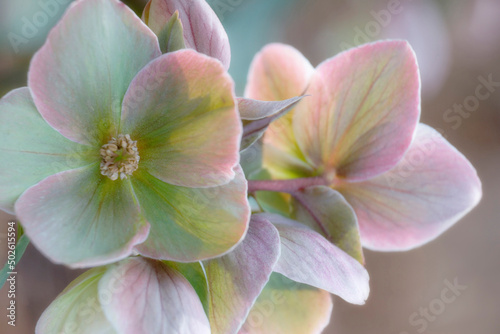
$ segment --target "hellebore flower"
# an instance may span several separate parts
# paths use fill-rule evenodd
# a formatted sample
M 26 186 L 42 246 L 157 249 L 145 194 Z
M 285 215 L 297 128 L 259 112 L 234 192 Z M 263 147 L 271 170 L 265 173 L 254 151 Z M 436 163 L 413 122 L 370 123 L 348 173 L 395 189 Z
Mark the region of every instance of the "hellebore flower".
M 239 145 L 242 129 L 236 106 L 233 82 L 219 61 L 190 49 L 161 55 L 157 37 L 128 7 L 116 0 L 83 0 L 73 3 L 61 21 L 50 34 L 46 43 L 32 60 L 28 78 L 28 86 L 9 93 L 0 101 L 0 209 L 16 214 L 34 245 L 52 261 L 78 267 L 104 264 L 124 258 L 136 251 L 151 258 L 190 262 L 214 257 L 229 251 L 242 239 L 248 226 L 250 211 L 246 195 L 247 186 L 239 163 Z
M 100 267 L 89 270 L 72 282 L 51 304 L 42 315 L 37 324 L 35 334 L 48 334 L 59 333 L 63 334 L 105 333 L 109 334 L 168 333 L 193 333 L 206 334 L 210 333 L 210 325 L 197 292 L 203 295 L 207 290 L 203 288 L 204 280 L 203 270 L 199 263 L 189 264 L 189 267 L 173 263 L 151 260 L 138 257 L 133 257 L 106 267 Z M 184 276 L 190 276 L 190 281 Z
M 384 251 L 407 250 L 421 245 L 437 237 L 472 209 L 481 198 L 481 183 L 472 165 L 434 129 L 418 123 L 420 114 L 420 81 L 415 56 L 410 46 L 405 41 L 383 41 L 351 49 L 321 63 L 316 69 L 293 47 L 277 44 L 268 46 L 256 56 L 251 67 L 245 96 L 253 99 L 270 100 L 285 99 L 305 93 L 310 96 L 299 103 L 296 108 L 284 117 L 271 124 L 263 139 L 263 165 L 274 179 L 283 179 L 282 183 L 261 181 L 249 186 L 249 191 L 263 190 L 278 191 L 292 194 L 292 216 L 303 222 L 318 221 L 330 204 L 324 197 L 345 198 L 357 215 L 362 245 L 370 249 Z M 320 228 L 327 236 L 332 228 L 324 225 Z

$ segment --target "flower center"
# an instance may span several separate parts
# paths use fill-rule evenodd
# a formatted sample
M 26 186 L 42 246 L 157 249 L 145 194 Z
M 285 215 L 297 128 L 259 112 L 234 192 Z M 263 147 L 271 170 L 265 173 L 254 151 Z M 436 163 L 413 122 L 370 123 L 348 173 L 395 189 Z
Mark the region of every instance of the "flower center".
M 129 134 L 125 135 L 120 134 L 117 138 L 113 138 L 99 150 L 102 158 L 100 166 L 101 174 L 108 177 L 112 180 L 125 179 L 129 176 L 136 170 L 137 170 L 140 158 L 137 147 L 137 141 L 132 141 Z

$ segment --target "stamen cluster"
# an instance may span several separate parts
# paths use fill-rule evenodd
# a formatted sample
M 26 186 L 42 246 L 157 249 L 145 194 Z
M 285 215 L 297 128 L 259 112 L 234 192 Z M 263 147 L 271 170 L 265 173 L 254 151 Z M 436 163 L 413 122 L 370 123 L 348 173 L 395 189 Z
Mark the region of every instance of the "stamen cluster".
M 102 160 L 100 166 L 101 174 L 108 177 L 112 180 L 125 179 L 129 176 L 136 170 L 137 170 L 140 159 L 137 147 L 137 141 L 132 141 L 129 135 L 120 134 L 117 138 L 113 138 L 106 144 L 102 146 L 100 153 Z

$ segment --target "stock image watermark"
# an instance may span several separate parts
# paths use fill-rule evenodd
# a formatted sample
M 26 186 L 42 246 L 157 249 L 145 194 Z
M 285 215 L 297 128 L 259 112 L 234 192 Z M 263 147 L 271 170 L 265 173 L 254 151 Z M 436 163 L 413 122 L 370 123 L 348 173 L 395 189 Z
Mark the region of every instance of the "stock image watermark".
M 7 264 L 9 272 L 7 272 L 8 277 L 6 281 L 7 289 L 7 296 L 8 300 L 7 313 L 8 325 L 15 327 L 16 325 L 16 278 L 17 272 L 15 271 L 16 261 L 16 242 L 17 238 L 16 227 L 16 223 L 12 221 L 7 223 Z
M 490 74 L 486 77 L 480 75 L 477 79 L 479 83 L 476 87 L 474 93 L 465 98 L 462 103 L 456 103 L 450 108 L 443 113 L 443 121 L 451 126 L 452 130 L 457 130 L 462 124 L 464 119 L 469 118 L 473 113 L 479 109 L 481 102 L 489 99 L 492 95 L 500 86 L 500 81 L 495 81 L 492 74 Z
M 20 30 L 16 32 L 12 31 L 8 33 L 7 37 L 12 48 L 16 54 L 20 52 L 20 47 L 27 44 L 40 33 L 40 30 L 45 28 L 54 18 L 62 13 L 62 12 L 72 0 L 41 0 L 37 2 L 40 9 L 32 15 L 28 16 L 24 16 L 20 18 L 22 24 Z
M 425 306 L 421 307 L 410 315 L 408 319 L 410 325 L 413 329 L 413 331 L 404 331 L 398 333 L 400 334 L 412 334 L 417 333 L 421 334 L 426 332 L 429 328 L 430 324 L 437 320 L 439 316 L 445 313 L 448 307 L 452 304 L 467 290 L 467 286 L 460 284 L 457 277 L 452 281 L 447 279 L 443 282 L 445 287 L 441 290 L 439 297 L 432 300 Z
M 376 11 L 377 10 L 370 10 L 370 16 L 374 19 L 369 21 L 363 26 L 356 26 L 354 29 L 354 35 L 352 44 L 345 42 L 340 43 L 341 50 L 345 51 L 359 45 L 368 43 L 377 38 L 382 33 L 383 29 L 390 25 L 394 17 L 402 13 L 404 9 L 404 4 L 413 1 L 411 0 L 389 0 L 387 3 L 386 8 Z

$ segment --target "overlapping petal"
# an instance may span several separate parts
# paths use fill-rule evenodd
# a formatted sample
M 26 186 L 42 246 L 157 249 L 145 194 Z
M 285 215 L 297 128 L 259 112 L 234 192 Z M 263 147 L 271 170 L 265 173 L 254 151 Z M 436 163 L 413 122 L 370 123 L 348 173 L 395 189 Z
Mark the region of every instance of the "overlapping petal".
M 351 256 L 363 264 L 364 260 L 357 219 L 353 209 L 340 193 L 326 186 L 309 187 L 295 194 L 293 200 L 293 217 L 298 221 L 310 227 L 331 242 Z
M 355 259 L 327 240 L 318 233 L 297 222 L 278 215 L 261 214 L 274 224 L 279 232 L 281 243 L 281 257 L 273 270 L 295 281 L 317 287 L 339 296 L 348 302 L 356 304 L 364 304 L 369 295 L 369 276 L 365 268 Z
M 179 17 L 183 26 L 183 30 L 186 46 L 211 57 L 219 59 L 227 70 L 229 68 L 231 56 L 229 41 L 228 37 L 220 21 L 215 13 L 205 0 L 150 0 L 145 9 L 143 15 L 143 19 L 154 32 L 159 34 L 176 10 L 179 12 Z
M 467 159 L 444 139 L 437 131 L 420 123 L 413 143 L 402 161 L 392 170 L 371 180 L 359 183 L 345 184 L 338 189 L 352 205 L 356 212 L 360 226 L 362 242 L 365 247 L 375 250 L 390 251 L 405 250 L 417 247 L 434 239 L 465 215 L 478 203 L 481 197 L 481 184 L 475 170 Z
M 10 213 L 14 213 L 14 203 L 25 190 L 47 177 L 62 171 L 80 167 L 90 163 L 89 147 L 77 144 L 65 138 L 47 124 L 36 109 L 28 88 L 23 88 L 12 91 L 0 100 L 0 209 L 5 210 Z
M 111 323 L 106 318 L 101 308 L 98 298 L 98 284 L 104 273 L 107 268 L 102 267 L 90 270 L 78 278 L 67 287 L 44 312 L 41 316 L 37 324 L 35 331 L 36 334 L 70 333 L 75 334 L 117 334 Z
M 238 334 L 320 334 L 329 322 L 333 306 L 332 300 L 330 294 L 326 291 L 292 281 L 277 273 L 273 273 L 270 280 L 254 305 L 242 329 Z
M 161 54 L 156 36 L 126 5 L 116 0 L 88 0 L 74 2 L 63 18 L 50 34 L 45 44 L 37 53 L 32 60 L 28 77 L 28 82 L 37 108 L 48 123 L 66 137 L 77 142 L 87 144 L 102 144 L 104 138 L 110 135 L 116 135 L 116 126 L 120 118 L 121 103 L 129 84 L 142 67 Z
M 164 263 L 141 258 L 130 258 L 120 263 L 105 273 L 99 283 L 99 297 L 104 313 L 120 334 L 155 333 L 161 333 L 184 334 L 189 333 L 210 334 L 210 326 L 202 305 L 195 291 L 188 281 L 181 274 Z
M 283 116 L 295 106 L 303 97 L 303 96 L 281 101 L 261 101 L 250 99 L 238 98 L 238 107 L 243 123 L 243 129 L 242 142 L 240 150 L 243 151 L 252 145 L 261 138 L 269 126 L 279 118 Z
M 337 176 L 352 181 L 361 181 L 388 171 L 398 163 L 410 145 L 420 114 L 420 83 L 418 69 L 414 53 L 408 43 L 403 41 L 386 41 L 366 45 L 346 51 L 320 64 L 311 79 L 311 83 L 307 92 L 312 96 L 298 105 L 294 113 L 293 130 L 300 147 L 309 162 L 315 166 L 317 170 L 334 171 Z
M 129 133 L 133 139 L 138 141 L 138 148 L 141 155 L 141 167 L 156 177 L 171 184 L 190 187 L 207 187 L 225 184 L 234 178 L 233 168 L 239 161 L 239 148 L 242 130 L 241 122 L 238 115 L 234 93 L 234 83 L 220 63 L 213 59 L 192 50 L 182 50 L 164 55 L 147 65 L 133 81 L 124 99 L 121 126 L 121 133 Z
M 240 245 L 230 253 L 217 259 L 207 261 L 205 265 L 210 294 L 209 317 L 212 329 L 212 334 L 236 333 L 244 322 L 252 306 L 269 279 L 280 254 L 280 241 L 278 232 L 272 224 L 264 219 L 253 216 L 247 235 Z
M 139 206 L 128 181 L 116 182 L 100 175 L 98 163 L 88 166 L 59 173 L 48 177 L 24 192 L 15 205 L 15 211 L 29 238 L 40 251 L 55 263 L 61 263 L 75 267 L 94 266 L 112 262 L 130 255 L 134 246 L 144 241 L 148 235 L 149 227 L 141 218 Z
M 187 263 L 167 261 L 162 261 L 166 264 L 173 269 L 177 271 L 187 279 L 197 293 L 205 311 L 207 315 L 209 311 L 209 294 L 208 285 L 204 268 L 202 262 L 195 262 Z
M 143 213 L 146 219 L 151 225 L 151 232 L 147 240 L 137 247 L 141 254 L 158 259 L 165 259 L 183 262 L 191 262 L 211 258 L 227 252 L 234 248 L 246 233 L 250 216 L 250 209 L 246 195 L 247 184 L 241 168 L 237 166 L 235 179 L 228 184 L 223 186 L 210 188 L 190 188 L 174 186 L 159 180 L 147 172 L 138 170 L 132 179 L 132 183 Z
M 248 98 L 265 101 L 276 101 L 289 99 L 302 95 L 306 90 L 314 70 L 308 60 L 298 51 L 292 47 L 281 44 L 270 44 L 255 56 L 250 69 L 245 94 Z M 307 175 L 312 172 L 312 168 L 306 161 L 297 145 L 292 125 L 293 111 L 272 123 L 264 135 L 264 164 L 274 176 L 281 178 L 288 177 L 292 178 Z

